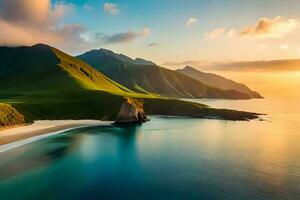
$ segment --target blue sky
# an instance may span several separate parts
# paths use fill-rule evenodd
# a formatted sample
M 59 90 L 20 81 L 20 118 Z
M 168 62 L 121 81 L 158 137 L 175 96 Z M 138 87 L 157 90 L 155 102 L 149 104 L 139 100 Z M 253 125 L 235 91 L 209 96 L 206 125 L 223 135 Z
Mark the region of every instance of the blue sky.
M 300 2 L 296 0 L 162 0 L 112 0 L 108 1 L 98 0 L 51 0 L 52 19 L 45 23 L 42 27 L 30 26 L 33 21 L 28 22 L 26 27 L 14 22 L 14 27 L 19 26 L 20 30 L 27 33 L 23 40 L 20 39 L 20 44 L 29 44 L 41 41 L 62 49 L 72 54 L 78 54 L 90 49 L 105 48 L 134 57 L 141 57 L 152 60 L 161 64 L 170 64 L 194 62 L 204 63 L 209 62 L 216 62 L 248 60 L 265 60 L 300 57 L 300 44 L 298 23 L 300 19 Z M 1 6 L 4 10 L 11 7 L 7 7 L 12 1 L 29 3 L 33 7 L 38 4 L 37 8 L 45 6 L 49 0 L 4 0 Z M 2 21 L 8 26 L 12 23 L 7 16 L 2 17 Z M 8 44 L 12 41 L 4 38 L 2 42 L 0 36 L 0 43 Z M 46 28 L 47 23 L 51 25 L 52 29 Z M 7 27 L 8 35 L 12 27 Z M 35 37 L 44 33 L 44 37 Z M 26 30 L 31 27 L 35 30 Z

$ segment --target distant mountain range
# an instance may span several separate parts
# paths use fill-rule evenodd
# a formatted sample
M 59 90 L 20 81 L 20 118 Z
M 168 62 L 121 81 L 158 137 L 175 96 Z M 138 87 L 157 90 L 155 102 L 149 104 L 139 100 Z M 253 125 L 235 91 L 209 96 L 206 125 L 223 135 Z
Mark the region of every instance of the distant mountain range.
M 220 88 L 219 82 L 215 84 L 209 84 L 214 81 L 206 82 L 177 71 L 170 70 L 159 66 L 150 61 L 136 62 L 137 61 L 121 54 L 116 54 L 111 51 L 103 49 L 89 51 L 77 57 L 88 63 L 104 74 L 133 91 L 146 94 L 157 94 L 165 97 L 182 98 L 212 98 L 235 99 L 247 99 L 260 97 L 260 95 L 254 92 L 249 89 L 245 92 L 247 88 L 236 90 L 237 87 Z
M 171 96 L 190 97 L 233 98 L 249 98 L 243 93 L 232 91 L 227 91 L 208 86 L 198 81 L 180 73 L 159 67 L 150 61 L 139 59 L 134 60 L 122 55 L 117 55 L 110 51 L 104 50 L 92 51 L 77 58 L 69 55 L 55 48 L 42 44 L 38 44 L 30 47 L 0 47 L 0 103 L 0 123 L 13 124 L 11 119 L 23 119 L 27 121 L 47 119 L 102 119 L 109 120 L 116 119 L 122 105 L 127 98 L 137 99 L 143 102 L 146 114 L 188 116 L 206 118 L 217 118 L 235 120 L 242 120 L 256 118 L 258 114 L 230 110 L 209 108 L 205 105 L 166 98 Z M 80 59 L 80 57 L 91 58 L 98 70 Z
M 176 70 L 176 71 L 207 84 L 208 85 L 219 88 L 225 90 L 233 90 L 248 94 L 251 98 L 262 98 L 262 96 L 257 92 L 250 90 L 246 85 L 239 83 L 236 82 L 218 75 L 211 73 L 206 73 L 198 70 L 189 66 L 184 67 L 186 68 Z

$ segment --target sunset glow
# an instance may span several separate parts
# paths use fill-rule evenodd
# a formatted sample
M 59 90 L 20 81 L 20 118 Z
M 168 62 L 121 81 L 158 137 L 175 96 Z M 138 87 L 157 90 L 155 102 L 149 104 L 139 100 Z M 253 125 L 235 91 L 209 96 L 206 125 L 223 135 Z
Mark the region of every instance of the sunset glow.
M 72 54 L 77 54 L 90 49 L 106 48 L 121 53 L 125 53 L 132 57 L 141 57 L 149 59 L 169 67 L 168 63 L 196 62 L 201 63 L 265 60 L 290 59 L 300 57 L 300 38 L 299 15 L 300 6 L 297 1 L 289 0 L 282 1 L 278 0 L 246 1 L 233 0 L 228 2 L 220 0 L 215 1 L 195 0 L 184 3 L 180 0 L 175 0 L 171 2 L 167 0 L 141 1 L 136 0 L 124 2 L 120 0 L 110 1 L 83 0 L 77 1 L 69 0 L 65 1 L 53 0 L 2 0 L 1 5 L 0 25 L 2 33 L 0 39 L 0 45 L 31 45 L 37 43 L 46 43 L 62 49 Z M 269 8 L 266 12 L 265 7 Z

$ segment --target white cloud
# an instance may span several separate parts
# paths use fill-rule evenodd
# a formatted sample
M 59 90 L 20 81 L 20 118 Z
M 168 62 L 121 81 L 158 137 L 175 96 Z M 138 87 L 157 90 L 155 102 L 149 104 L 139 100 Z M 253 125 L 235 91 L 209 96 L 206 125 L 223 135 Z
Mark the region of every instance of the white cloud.
M 219 28 L 215 29 L 210 32 L 206 32 L 204 36 L 206 40 L 207 39 L 214 40 L 220 37 L 225 31 L 225 29 L 223 28 Z
M 233 38 L 237 36 L 237 32 L 236 29 L 233 28 L 229 30 L 226 34 L 226 38 Z
M 120 13 L 120 10 L 117 4 L 111 3 L 106 2 L 106 4 L 105 2 L 103 8 L 105 11 L 106 12 L 112 15 L 116 15 Z
M 191 17 L 191 19 L 190 17 L 186 23 L 186 26 L 189 27 L 190 27 L 198 21 L 198 19 L 194 17 Z
M 239 36 L 243 37 L 262 38 L 278 38 L 282 37 L 286 34 L 291 32 L 292 31 L 298 26 L 298 22 L 294 19 L 288 19 L 284 20 L 281 16 L 278 16 L 272 19 L 266 18 L 266 17 L 259 19 L 256 25 L 249 25 L 244 28 L 239 34 Z
M 262 18 L 261 17 L 255 25 L 249 25 L 241 29 L 236 28 L 232 28 L 227 31 L 223 28 L 219 28 L 215 29 L 210 32 L 206 32 L 205 34 L 205 38 L 213 40 L 218 38 L 224 34 L 225 32 L 225 37 L 229 39 L 231 38 L 235 38 L 239 37 L 244 38 L 252 38 L 256 39 L 269 38 L 281 38 L 295 30 L 298 26 L 298 22 L 294 19 L 283 19 L 281 16 L 277 16 L 272 19 L 266 18 L 267 17 Z

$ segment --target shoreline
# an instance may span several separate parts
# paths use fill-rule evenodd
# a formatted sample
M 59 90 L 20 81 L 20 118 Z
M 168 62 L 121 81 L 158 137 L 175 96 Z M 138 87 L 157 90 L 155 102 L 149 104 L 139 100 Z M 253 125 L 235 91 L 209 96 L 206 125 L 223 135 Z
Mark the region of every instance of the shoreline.
M 112 121 L 88 120 L 40 120 L 36 121 L 32 124 L 21 126 L 10 128 L 0 130 L 0 153 L 32 142 L 37 140 L 57 134 L 67 131 L 79 128 L 88 127 L 98 126 L 103 125 L 108 125 L 112 124 Z

